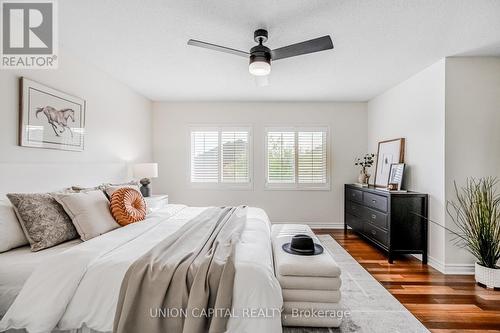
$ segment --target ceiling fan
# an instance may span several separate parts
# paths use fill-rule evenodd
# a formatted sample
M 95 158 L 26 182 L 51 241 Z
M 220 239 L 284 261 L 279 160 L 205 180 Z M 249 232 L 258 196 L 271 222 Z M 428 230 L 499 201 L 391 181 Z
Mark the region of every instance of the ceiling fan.
M 249 73 L 255 76 L 267 76 L 271 71 L 271 61 L 322 51 L 330 49 L 333 49 L 333 43 L 331 37 L 328 35 L 321 37 L 290 45 L 273 50 L 263 45 L 268 39 L 268 32 L 264 29 L 259 29 L 254 32 L 254 39 L 258 44 L 250 49 L 250 52 L 243 51 L 193 39 L 189 39 L 187 43 L 188 45 L 200 47 L 248 58 L 249 60 Z

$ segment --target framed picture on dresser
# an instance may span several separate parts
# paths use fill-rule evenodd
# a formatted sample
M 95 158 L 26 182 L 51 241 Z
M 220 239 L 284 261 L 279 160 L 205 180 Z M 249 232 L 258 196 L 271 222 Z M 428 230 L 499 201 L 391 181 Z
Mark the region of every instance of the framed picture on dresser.
M 396 139 L 388 140 L 380 142 L 379 141 L 377 155 L 377 160 L 374 183 L 375 187 L 380 187 L 387 188 L 391 169 L 391 165 L 397 163 L 404 163 L 405 139 L 403 138 Z
M 392 163 L 390 170 L 390 174 L 388 184 L 390 190 L 392 190 L 401 191 L 402 187 L 404 173 L 405 165 L 404 163 L 394 163 L 393 165 Z M 395 188 L 390 188 L 393 187 Z

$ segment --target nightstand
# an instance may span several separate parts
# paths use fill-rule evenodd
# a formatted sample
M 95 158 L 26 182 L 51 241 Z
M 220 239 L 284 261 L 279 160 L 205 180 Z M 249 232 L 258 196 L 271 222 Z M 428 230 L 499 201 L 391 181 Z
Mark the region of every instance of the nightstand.
M 153 195 L 148 197 L 144 197 L 148 211 L 153 211 L 164 208 L 168 205 L 168 195 L 162 195 Z

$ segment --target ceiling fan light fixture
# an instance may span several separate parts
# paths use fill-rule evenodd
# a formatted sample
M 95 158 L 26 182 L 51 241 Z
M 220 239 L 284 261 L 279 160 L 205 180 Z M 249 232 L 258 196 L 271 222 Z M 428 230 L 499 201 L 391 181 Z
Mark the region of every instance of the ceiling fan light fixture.
M 329 35 L 289 45 L 272 50 L 263 44 L 268 41 L 268 32 L 264 29 L 257 29 L 254 33 L 254 39 L 258 44 L 250 49 L 250 52 L 243 51 L 197 40 L 191 39 L 188 40 L 188 45 L 195 46 L 235 55 L 249 59 L 249 73 L 258 78 L 263 78 L 270 74 L 271 70 L 271 61 L 274 61 L 287 58 L 333 49 L 333 43 Z
M 249 60 L 249 71 L 251 75 L 258 76 L 265 76 L 270 74 L 271 70 L 271 54 L 269 49 L 261 44 L 259 44 L 251 49 Z
M 270 74 L 271 70 L 271 66 L 269 61 L 263 60 L 257 60 L 249 63 L 249 73 L 255 76 L 265 76 Z

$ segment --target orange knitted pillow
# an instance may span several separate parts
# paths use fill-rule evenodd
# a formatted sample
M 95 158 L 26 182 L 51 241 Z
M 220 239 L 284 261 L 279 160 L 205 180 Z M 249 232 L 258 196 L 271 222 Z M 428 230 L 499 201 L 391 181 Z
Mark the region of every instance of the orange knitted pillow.
M 145 218 L 146 214 L 146 205 L 143 197 L 138 191 L 132 188 L 128 188 L 124 187 L 117 190 L 112 194 L 110 206 L 111 214 L 118 223 L 123 226 L 146 219 Z

